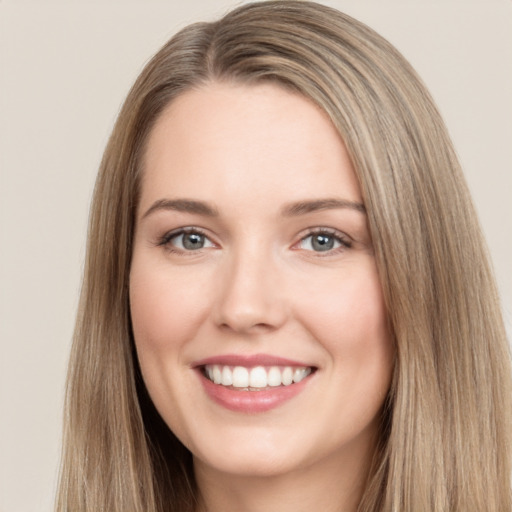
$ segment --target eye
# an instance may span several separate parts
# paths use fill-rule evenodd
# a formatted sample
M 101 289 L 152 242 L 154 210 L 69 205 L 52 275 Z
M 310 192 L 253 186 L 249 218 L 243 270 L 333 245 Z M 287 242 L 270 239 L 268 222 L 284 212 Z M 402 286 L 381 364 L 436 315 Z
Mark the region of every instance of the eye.
M 184 251 L 188 252 L 191 251 L 195 251 L 210 247 L 214 247 L 214 245 L 207 236 L 197 229 L 184 229 L 172 232 L 165 235 L 159 243 L 159 245 L 166 246 L 171 250 Z
M 327 252 L 342 248 L 347 248 L 351 247 L 351 243 L 339 234 L 337 234 L 325 231 L 317 231 L 311 233 L 300 240 L 298 247 L 299 249 L 317 252 Z

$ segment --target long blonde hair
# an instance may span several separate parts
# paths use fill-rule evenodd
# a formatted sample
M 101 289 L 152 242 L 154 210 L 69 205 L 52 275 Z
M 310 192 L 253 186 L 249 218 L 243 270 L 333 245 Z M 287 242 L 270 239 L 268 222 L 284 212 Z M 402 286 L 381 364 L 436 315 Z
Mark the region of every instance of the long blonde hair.
M 194 509 L 196 492 L 190 455 L 158 416 L 144 388 L 134 350 L 128 299 L 128 284 L 135 213 L 138 200 L 142 155 L 150 129 L 166 105 L 184 91 L 216 79 L 248 84 L 269 80 L 311 99 L 328 114 L 346 144 L 360 181 L 381 280 L 397 349 L 393 380 L 383 414 L 380 446 L 358 511 L 466 512 L 511 510 L 511 375 L 510 358 L 494 281 L 480 229 L 457 159 L 441 118 L 422 82 L 397 50 L 368 27 L 331 8 L 309 2 L 280 0 L 243 5 L 216 22 L 190 25 L 171 39 L 144 68 L 125 101 L 102 160 L 92 205 L 85 272 L 68 377 L 63 458 L 57 510 L 77 512 L 183 512 Z

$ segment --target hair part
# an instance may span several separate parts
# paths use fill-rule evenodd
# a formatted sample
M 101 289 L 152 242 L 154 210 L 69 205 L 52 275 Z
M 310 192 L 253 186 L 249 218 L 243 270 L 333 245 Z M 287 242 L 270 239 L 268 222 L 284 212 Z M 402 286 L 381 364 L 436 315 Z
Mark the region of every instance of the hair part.
M 262 82 L 273 82 L 310 99 L 328 114 L 347 147 L 360 183 L 396 350 L 393 380 L 383 415 L 379 449 L 358 511 L 363 512 L 414 510 L 447 512 L 511 510 L 511 376 L 510 359 L 497 292 L 482 234 L 453 148 L 443 122 L 424 85 L 399 52 L 367 26 L 331 8 L 305 1 L 280 0 L 243 5 L 216 22 L 192 24 L 173 37 L 149 62 L 131 89 L 116 123 L 101 164 L 91 210 L 86 264 L 68 377 L 63 460 L 57 510 L 158 512 L 194 510 L 196 494 L 190 455 L 165 425 L 148 397 L 139 370 L 131 331 L 128 289 L 133 232 L 143 170 L 144 148 L 151 130 L 166 106 L 184 92 L 218 80 L 250 86 Z

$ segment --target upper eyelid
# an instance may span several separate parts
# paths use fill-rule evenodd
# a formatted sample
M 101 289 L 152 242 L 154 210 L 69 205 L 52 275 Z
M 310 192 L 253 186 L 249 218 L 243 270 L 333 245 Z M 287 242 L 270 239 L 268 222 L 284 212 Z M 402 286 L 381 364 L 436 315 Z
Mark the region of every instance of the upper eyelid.
M 353 238 L 346 233 L 337 229 L 333 228 L 323 227 L 317 227 L 313 228 L 308 228 L 308 230 L 304 232 L 300 235 L 300 241 L 307 237 L 317 234 L 327 234 L 352 242 Z
M 208 235 L 204 229 L 194 226 L 184 226 L 186 227 L 177 228 L 169 231 L 164 234 L 164 237 L 171 237 L 181 235 L 179 234 L 197 233 L 205 236 L 208 237 Z

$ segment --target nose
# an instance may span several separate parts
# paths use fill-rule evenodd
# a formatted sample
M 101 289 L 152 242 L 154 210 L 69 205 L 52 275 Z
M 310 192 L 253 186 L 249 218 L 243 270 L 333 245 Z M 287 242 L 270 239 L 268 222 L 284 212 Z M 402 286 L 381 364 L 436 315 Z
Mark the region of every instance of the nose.
M 225 262 L 225 267 L 219 278 L 220 284 L 217 296 L 214 316 L 216 323 L 220 328 L 241 334 L 250 334 L 273 331 L 279 328 L 285 323 L 287 316 L 287 302 L 285 298 L 285 291 L 282 285 L 282 276 L 271 258 L 265 256 L 256 251 L 244 251 Z

